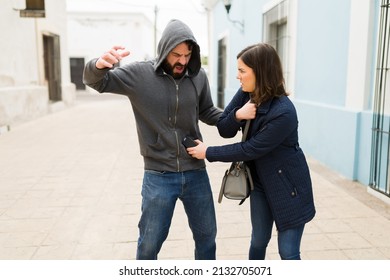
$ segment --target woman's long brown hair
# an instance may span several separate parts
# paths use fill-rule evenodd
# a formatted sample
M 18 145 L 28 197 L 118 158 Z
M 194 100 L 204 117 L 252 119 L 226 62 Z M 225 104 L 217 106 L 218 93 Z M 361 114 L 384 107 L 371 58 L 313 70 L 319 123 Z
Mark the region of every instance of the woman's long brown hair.
M 271 99 L 274 97 L 279 97 L 283 95 L 288 95 L 285 89 L 285 83 L 283 75 L 283 71 L 280 59 L 275 49 L 271 45 L 263 43 L 252 45 L 245 48 L 237 55 L 237 59 L 241 59 L 245 65 L 253 69 L 256 79 L 256 86 L 254 91 L 251 95 L 252 102 L 258 105 Z

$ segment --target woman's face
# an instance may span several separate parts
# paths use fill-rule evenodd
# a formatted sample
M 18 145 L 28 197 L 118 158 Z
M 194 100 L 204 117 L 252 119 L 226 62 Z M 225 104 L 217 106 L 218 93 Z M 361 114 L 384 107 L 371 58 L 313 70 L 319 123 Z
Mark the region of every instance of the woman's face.
M 256 80 L 255 75 L 252 68 L 248 67 L 241 59 L 242 58 L 238 58 L 237 63 L 238 67 L 238 71 L 237 78 L 240 82 L 242 90 L 246 92 L 254 92 L 256 85 Z

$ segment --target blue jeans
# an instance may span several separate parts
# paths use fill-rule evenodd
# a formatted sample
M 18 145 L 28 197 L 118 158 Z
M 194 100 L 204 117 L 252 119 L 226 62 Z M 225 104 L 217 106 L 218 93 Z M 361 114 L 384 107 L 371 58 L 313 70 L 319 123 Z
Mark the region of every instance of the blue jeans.
M 249 254 L 249 260 L 265 260 L 266 249 L 271 238 L 274 219 L 263 189 L 256 188 L 252 192 L 250 198 L 250 206 L 252 229 L 252 233 Z M 300 244 L 304 228 L 304 224 L 300 226 L 283 231 L 278 231 L 278 244 L 279 254 L 282 260 L 300 260 Z
M 144 171 L 144 176 L 142 190 L 142 214 L 139 223 L 139 237 L 136 258 L 140 260 L 156 260 L 163 243 L 167 238 L 177 198 L 182 201 L 188 220 L 189 226 L 192 232 L 195 243 L 195 259 L 200 260 L 211 260 L 216 258 L 216 245 L 215 241 L 217 228 L 213 198 L 208 175 L 205 169 L 191 171 L 181 172 L 160 172 L 148 170 Z

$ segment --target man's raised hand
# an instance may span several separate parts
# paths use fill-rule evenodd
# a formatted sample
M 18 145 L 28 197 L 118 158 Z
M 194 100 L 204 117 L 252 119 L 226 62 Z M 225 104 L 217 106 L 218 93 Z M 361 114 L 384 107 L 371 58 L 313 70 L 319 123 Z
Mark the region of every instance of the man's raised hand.
M 113 66 L 125 57 L 129 55 L 130 53 L 129 51 L 125 50 L 125 47 L 121 46 L 113 46 L 110 50 L 106 52 L 98 59 L 96 63 L 96 67 L 99 69 L 108 68 L 113 68 Z

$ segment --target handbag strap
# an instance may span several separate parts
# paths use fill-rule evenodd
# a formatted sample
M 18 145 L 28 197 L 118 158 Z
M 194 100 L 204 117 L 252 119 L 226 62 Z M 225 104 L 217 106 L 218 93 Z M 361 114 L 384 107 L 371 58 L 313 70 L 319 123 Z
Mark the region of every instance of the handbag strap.
M 250 124 L 251 120 L 249 120 L 251 119 L 247 120 L 245 126 L 242 137 L 242 141 L 243 143 L 246 139 Z

